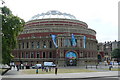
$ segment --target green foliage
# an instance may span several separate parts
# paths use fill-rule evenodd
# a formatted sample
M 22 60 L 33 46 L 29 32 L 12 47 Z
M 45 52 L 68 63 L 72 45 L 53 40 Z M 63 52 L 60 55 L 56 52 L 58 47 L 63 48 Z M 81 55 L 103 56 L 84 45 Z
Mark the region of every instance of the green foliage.
M 8 8 L 5 6 L 1 8 L 2 14 L 0 14 L 1 17 L 2 15 L 2 34 L 3 32 L 2 41 L 2 60 L 3 64 L 8 64 L 11 60 L 13 58 L 12 54 L 11 54 L 13 49 L 16 48 L 17 42 L 17 37 L 19 34 L 23 29 L 25 23 L 24 20 L 18 17 L 13 15 L 9 8 Z
M 118 48 L 116 49 L 114 49 L 111 54 L 112 57 L 115 58 L 120 58 L 120 49 Z
M 2 14 L 6 16 L 12 14 L 12 13 L 9 8 L 8 8 L 5 6 L 1 8 Z

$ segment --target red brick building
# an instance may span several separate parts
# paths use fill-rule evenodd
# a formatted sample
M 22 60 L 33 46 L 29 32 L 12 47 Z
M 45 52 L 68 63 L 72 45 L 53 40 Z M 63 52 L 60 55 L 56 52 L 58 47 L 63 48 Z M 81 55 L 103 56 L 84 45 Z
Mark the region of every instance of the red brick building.
M 31 66 L 37 63 L 39 63 L 43 64 L 43 62 L 54 62 L 56 65 L 58 62 L 58 66 L 78 66 L 88 64 L 96 64 L 97 62 L 97 48 L 96 31 L 95 31 L 92 29 L 88 28 L 88 26 L 85 22 L 77 20 L 73 15 L 65 13 L 62 13 L 58 11 L 48 11 L 48 12 L 40 14 L 33 16 L 31 20 L 27 22 L 26 21 L 25 27 L 22 33 L 21 32 L 18 38 L 18 47 L 13 51 L 14 59 L 13 61 L 17 64 L 23 63 L 25 65 L 29 65 Z M 56 37 L 56 42 L 54 43 L 53 39 L 51 36 L 51 35 L 55 35 Z M 55 44 L 56 43 L 58 47 L 56 49 Z M 73 44 L 73 40 L 75 44 L 74 46 Z M 72 38 L 72 34 L 73 36 L 75 38 Z

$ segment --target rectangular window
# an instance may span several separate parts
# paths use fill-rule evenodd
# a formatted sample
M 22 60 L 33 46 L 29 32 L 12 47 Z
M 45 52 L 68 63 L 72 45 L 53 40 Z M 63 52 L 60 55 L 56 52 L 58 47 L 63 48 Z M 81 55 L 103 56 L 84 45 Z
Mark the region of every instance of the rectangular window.
M 76 45 L 77 47 L 77 39 L 75 39 Z
M 67 47 L 67 39 L 64 39 L 64 46 Z
M 81 38 L 80 40 L 80 46 L 82 49 L 83 46 L 83 42 Z
M 71 40 L 72 39 L 67 39 L 69 38 L 65 39 L 64 40 L 64 46 L 67 46 L 68 47 L 72 45 Z

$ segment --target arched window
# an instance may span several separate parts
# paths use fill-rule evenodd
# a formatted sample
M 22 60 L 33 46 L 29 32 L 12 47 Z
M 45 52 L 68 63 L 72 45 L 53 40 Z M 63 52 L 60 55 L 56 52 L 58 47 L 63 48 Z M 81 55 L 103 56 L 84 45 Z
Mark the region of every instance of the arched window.
M 88 53 L 88 57 L 91 57 L 91 53 L 89 51 Z
M 34 42 L 31 42 L 31 47 L 34 48 Z
M 84 56 L 83 54 L 84 58 L 87 58 L 87 52 L 84 52 Z
M 49 53 L 49 58 L 52 58 L 52 52 Z
M 77 60 L 76 62 L 77 56 L 78 55 L 74 52 L 72 51 L 68 51 L 70 52 L 67 52 L 65 56 L 66 58 L 66 62 L 67 66 L 76 66 L 77 64 Z
M 45 52 L 43 52 L 43 58 L 47 57 L 46 56 Z
M 18 57 L 21 58 L 20 52 L 19 54 L 18 52 Z
M 21 44 L 19 42 L 19 49 L 21 49 Z
M 71 59 L 76 59 L 77 57 L 76 53 L 72 51 L 66 53 L 66 58 Z
M 22 51 L 22 58 L 24 58 L 24 53 Z
M 47 42 L 43 41 L 43 48 L 46 48 L 46 43 Z
M 83 58 L 83 52 L 81 52 L 80 55 L 81 58 Z
M 40 58 L 40 54 L 41 53 L 37 52 L 37 58 Z
M 27 46 L 25 47 L 29 48 L 29 42 L 27 42 Z
M 80 39 L 80 46 L 82 49 L 83 45 L 83 41 L 84 40 Z
M 26 58 L 28 58 L 28 53 L 26 51 Z
M 40 42 L 37 42 L 37 48 L 40 48 Z
M 31 52 L 31 58 L 34 58 L 34 52 Z
M 22 48 L 24 49 L 24 41 L 22 44 Z

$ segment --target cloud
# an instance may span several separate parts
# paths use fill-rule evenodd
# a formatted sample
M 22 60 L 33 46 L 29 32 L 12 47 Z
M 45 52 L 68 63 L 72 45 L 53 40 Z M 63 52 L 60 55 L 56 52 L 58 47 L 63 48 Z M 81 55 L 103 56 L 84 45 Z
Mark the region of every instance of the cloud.
M 118 35 L 117 31 L 118 17 L 118 1 L 120 0 L 5 0 L 7 6 L 11 9 L 14 14 L 22 18 L 26 21 L 27 21 L 33 16 L 39 13 L 46 12 L 50 10 L 57 10 L 63 12 L 69 13 L 73 15 L 79 20 L 87 23 L 89 27 L 95 30 L 96 30 L 97 34 L 98 41 L 112 40 L 117 39 L 116 35 Z M 112 38 L 111 39 L 111 34 L 114 37 Z

